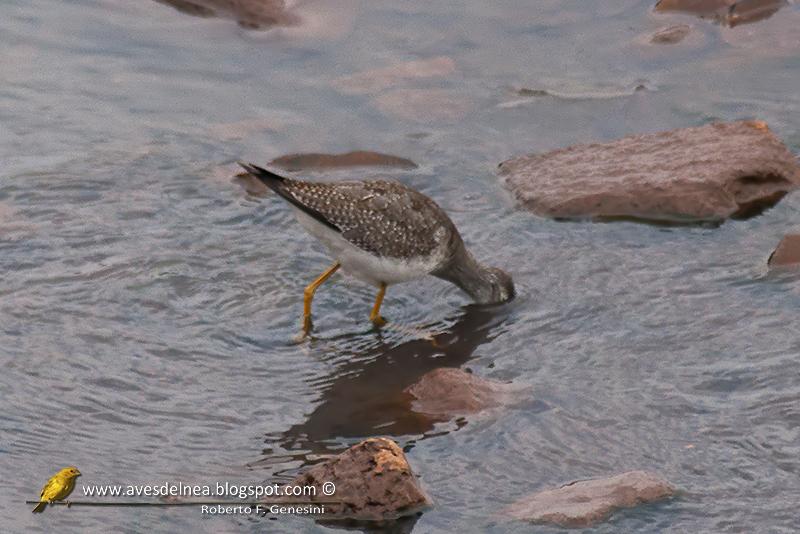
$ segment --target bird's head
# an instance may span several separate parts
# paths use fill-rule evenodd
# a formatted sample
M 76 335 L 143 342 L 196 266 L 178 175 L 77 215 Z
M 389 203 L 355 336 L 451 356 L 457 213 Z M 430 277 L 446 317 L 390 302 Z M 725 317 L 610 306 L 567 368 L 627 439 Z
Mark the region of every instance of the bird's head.
M 478 302 L 484 304 L 495 304 L 510 301 L 515 295 L 515 287 L 511 276 L 501 269 L 493 267 L 487 267 L 484 274 L 484 278 L 487 283 L 477 291 L 475 297 Z
M 81 475 L 80 471 L 74 466 L 70 466 L 63 469 L 59 472 L 59 476 L 60 475 L 67 478 L 75 478 Z
M 496 267 L 489 267 L 489 276 L 491 283 L 492 303 L 506 302 L 514 298 L 516 291 L 514 288 L 514 282 L 511 278 L 511 275 L 503 270 Z

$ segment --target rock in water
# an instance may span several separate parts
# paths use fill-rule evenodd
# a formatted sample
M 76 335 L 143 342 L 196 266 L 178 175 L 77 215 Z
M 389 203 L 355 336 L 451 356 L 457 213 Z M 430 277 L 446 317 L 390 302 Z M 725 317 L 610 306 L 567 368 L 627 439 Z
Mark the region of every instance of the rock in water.
M 752 23 L 767 19 L 789 3 L 785 0 L 742 0 L 732 5 L 725 20 L 730 27 L 734 27 L 738 25 Z
M 504 184 L 524 206 L 539 215 L 563 219 L 628 219 L 671 223 L 720 222 L 728 218 L 748 218 L 777 203 L 786 193 L 800 187 L 800 168 L 795 157 L 762 121 L 740 121 L 713 124 L 646 135 L 629 136 L 609 143 L 578 145 L 541 154 L 517 157 L 500 164 L 500 176 Z
M 722 24 L 733 27 L 737 25 L 756 22 L 768 18 L 789 3 L 785 0 L 660 0 L 656 3 L 655 10 L 661 12 L 681 12 L 715 20 Z
M 681 42 L 691 31 L 691 26 L 684 24 L 674 25 L 660 30 L 651 36 L 650 42 L 656 44 L 675 44 Z
M 444 56 L 399 63 L 382 68 L 365 71 L 340 78 L 333 82 L 334 87 L 344 93 L 351 94 L 370 94 L 401 85 L 407 81 L 447 76 L 455 71 L 456 67 L 455 63 L 451 58 Z
M 391 521 L 420 512 L 431 505 L 431 500 L 419 485 L 403 452 L 395 442 L 386 438 L 371 438 L 353 446 L 324 463 L 312 467 L 293 481 L 292 485 L 314 485 L 317 494 L 308 501 L 334 501 L 342 504 L 325 504 L 325 513 L 323 519 L 349 519 L 361 521 Z M 335 493 L 326 497 L 323 490 L 324 483 L 334 483 Z
M 411 408 L 416 412 L 436 417 L 442 417 L 446 419 L 452 416 L 479 412 L 485 409 L 501 405 L 508 386 L 494 381 L 487 380 L 457 368 L 439 368 L 431 371 L 422 376 L 418 381 L 404 390 L 415 398 Z
M 676 491 L 667 481 L 657 475 L 642 471 L 631 471 L 608 478 L 578 481 L 556 489 L 543 491 L 523 498 L 510 505 L 505 511 L 511 518 L 539 523 L 550 523 L 566 527 L 582 527 L 589 526 L 606 519 L 617 509 L 631 507 L 664 499 L 673 496 Z
M 413 161 L 405 158 L 369 151 L 354 151 L 348 153 L 338 154 L 304 153 L 284 155 L 275 159 L 269 163 L 291 171 L 341 168 L 363 166 L 375 166 L 394 167 L 410 169 L 418 167 Z
M 290 26 L 298 24 L 300 20 L 298 16 L 287 9 L 285 0 L 155 0 L 158 2 L 169 5 L 184 13 L 196 16 L 229 18 L 235 20 L 243 27 L 254 29 L 267 29 L 274 26 Z
M 773 268 L 784 267 L 800 267 L 800 234 L 788 234 L 783 237 L 775 251 L 769 256 L 768 265 Z
M 681 12 L 695 15 L 701 17 L 708 17 L 717 18 L 723 16 L 735 2 L 735 0 L 659 0 L 655 6 L 655 10 L 661 12 Z

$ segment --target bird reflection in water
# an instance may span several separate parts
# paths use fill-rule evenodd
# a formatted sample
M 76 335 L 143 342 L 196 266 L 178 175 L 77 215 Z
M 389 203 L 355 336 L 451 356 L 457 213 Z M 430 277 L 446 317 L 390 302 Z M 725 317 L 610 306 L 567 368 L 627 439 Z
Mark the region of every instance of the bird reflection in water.
M 277 470 L 274 475 L 296 470 L 332 454 L 340 452 L 359 440 L 375 436 L 402 436 L 401 444 L 407 451 L 416 440 L 431 437 L 434 426 L 440 419 L 414 412 L 412 408 L 412 397 L 403 390 L 418 381 L 423 375 L 437 368 L 462 366 L 471 359 L 476 348 L 497 336 L 500 325 L 507 320 L 514 303 L 495 306 L 466 305 L 451 328 L 439 334 L 407 341 L 395 346 L 382 342 L 360 351 L 353 351 L 343 364 L 336 367 L 330 375 L 315 381 L 314 387 L 321 392 L 321 401 L 304 422 L 293 426 L 279 435 L 267 435 L 263 458 L 249 465 L 261 468 L 267 465 Z M 364 335 L 348 335 L 351 345 Z M 463 426 L 464 420 L 456 420 L 457 427 Z

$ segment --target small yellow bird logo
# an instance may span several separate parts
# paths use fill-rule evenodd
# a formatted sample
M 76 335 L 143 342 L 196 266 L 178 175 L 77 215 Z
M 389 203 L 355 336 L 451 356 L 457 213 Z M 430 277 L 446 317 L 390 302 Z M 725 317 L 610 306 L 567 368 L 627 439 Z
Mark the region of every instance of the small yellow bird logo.
M 75 479 L 81 475 L 80 471 L 75 467 L 70 466 L 62 469 L 50 478 L 42 489 L 40 496 L 40 501 L 32 511 L 35 513 L 39 513 L 43 512 L 47 504 L 57 501 L 61 501 L 68 497 L 73 490 L 75 485 Z

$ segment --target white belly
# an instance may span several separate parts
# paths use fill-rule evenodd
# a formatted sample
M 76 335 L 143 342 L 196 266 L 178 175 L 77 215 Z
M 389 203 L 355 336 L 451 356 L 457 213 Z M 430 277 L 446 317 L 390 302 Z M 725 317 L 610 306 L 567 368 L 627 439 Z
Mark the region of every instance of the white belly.
M 398 258 L 377 257 L 347 241 L 341 234 L 319 222 L 292 205 L 297 220 L 311 235 L 315 237 L 327 247 L 331 254 L 341 265 L 343 270 L 355 277 L 377 287 L 382 283 L 389 285 L 408 281 L 420 278 L 430 273 L 439 265 L 439 258 L 433 258 L 405 260 Z

